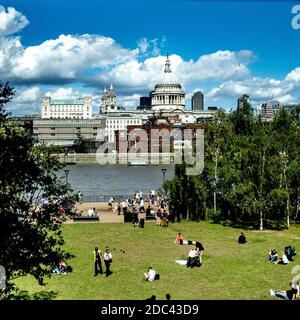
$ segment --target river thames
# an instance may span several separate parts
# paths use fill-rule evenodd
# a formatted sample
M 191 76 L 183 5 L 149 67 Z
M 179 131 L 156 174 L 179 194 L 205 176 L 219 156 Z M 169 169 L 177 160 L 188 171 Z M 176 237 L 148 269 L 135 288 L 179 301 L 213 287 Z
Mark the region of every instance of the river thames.
M 85 196 L 106 195 L 128 195 L 140 190 L 145 193 L 152 189 L 157 189 L 162 186 L 163 178 L 163 174 L 162 169 L 167 169 L 165 175 L 165 179 L 171 179 L 174 175 L 174 165 L 160 165 L 138 166 L 116 165 L 106 165 L 90 164 L 88 165 L 68 165 L 65 169 L 70 170 L 67 175 L 68 181 L 75 191 L 81 191 Z M 66 178 L 64 171 L 60 171 L 59 175 Z

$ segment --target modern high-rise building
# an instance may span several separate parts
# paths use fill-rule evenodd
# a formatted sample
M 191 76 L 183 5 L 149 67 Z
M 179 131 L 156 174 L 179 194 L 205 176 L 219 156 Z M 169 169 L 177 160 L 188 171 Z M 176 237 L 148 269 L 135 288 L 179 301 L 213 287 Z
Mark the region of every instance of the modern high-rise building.
M 273 118 L 274 116 L 278 111 L 280 107 L 280 105 L 279 101 L 274 100 L 270 100 L 265 103 L 262 104 L 262 117 L 265 118 Z
M 149 96 L 143 96 L 141 97 L 140 98 L 140 104 L 137 108 L 137 110 L 150 109 L 151 109 L 151 97 Z
M 204 110 L 204 96 L 202 92 L 201 91 L 196 91 L 192 97 L 191 102 L 192 111 L 193 110 Z

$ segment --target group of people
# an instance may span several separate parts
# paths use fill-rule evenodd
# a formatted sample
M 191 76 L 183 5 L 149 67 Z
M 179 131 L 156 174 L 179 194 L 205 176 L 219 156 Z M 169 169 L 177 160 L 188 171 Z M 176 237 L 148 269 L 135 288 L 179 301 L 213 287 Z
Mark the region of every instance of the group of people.
M 102 261 L 102 254 L 101 250 L 97 247 L 96 246 L 93 252 L 94 256 L 94 262 L 95 272 L 94 276 L 96 276 L 100 273 L 101 274 L 103 274 Z M 112 275 L 112 271 L 110 270 L 110 266 L 112 262 L 112 254 L 111 252 L 107 247 L 103 255 L 103 260 L 106 268 L 105 273 L 107 278 L 111 273 Z
M 187 256 L 186 266 L 192 268 L 196 266 L 199 267 L 202 265 L 202 255 L 204 251 L 204 247 L 203 246 L 199 241 L 191 240 L 185 240 L 182 234 L 178 232 L 175 239 L 175 243 L 179 245 L 195 245 L 195 248 L 189 250 L 188 257 Z
M 296 255 L 296 251 L 294 247 L 290 246 L 286 246 L 283 252 L 283 249 L 281 252 L 281 256 L 280 258 L 275 248 L 271 249 L 269 252 L 267 259 L 269 262 L 277 264 L 282 264 L 286 265 L 287 264 L 291 261 L 293 261 L 293 256 Z
M 58 264 L 58 265 L 53 271 L 54 274 L 61 275 L 67 275 L 70 271 L 71 273 L 72 269 L 70 265 L 69 267 L 65 261 L 60 261 Z
M 169 225 L 169 219 L 167 211 L 163 208 L 163 210 L 162 212 L 162 208 L 158 208 L 158 209 L 155 214 L 156 222 L 156 224 L 154 225 L 159 226 L 168 227 Z

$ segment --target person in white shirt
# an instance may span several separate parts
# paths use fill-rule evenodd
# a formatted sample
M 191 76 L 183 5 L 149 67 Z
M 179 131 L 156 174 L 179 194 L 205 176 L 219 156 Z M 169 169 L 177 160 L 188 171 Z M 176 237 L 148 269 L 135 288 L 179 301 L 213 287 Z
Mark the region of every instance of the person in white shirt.
M 106 267 L 106 271 L 105 272 L 107 278 L 112 272 L 110 270 L 110 265 L 112 262 L 112 254 L 110 250 L 108 249 L 106 249 L 104 254 L 103 257 L 104 262 Z
M 278 264 L 288 264 L 289 262 L 289 261 L 285 253 L 282 251 L 282 257 L 280 258 L 279 259 L 277 263 Z
M 127 212 L 127 208 L 128 206 L 126 201 L 125 200 L 121 202 L 123 203 L 121 204 L 124 216 Z
M 156 272 L 153 268 L 152 270 L 152 267 L 149 267 L 147 271 L 147 272 L 144 273 L 144 275 L 146 279 L 146 280 L 151 282 L 155 280 Z
M 94 215 L 94 211 L 93 208 L 89 208 L 88 211 L 88 217 L 92 217 Z

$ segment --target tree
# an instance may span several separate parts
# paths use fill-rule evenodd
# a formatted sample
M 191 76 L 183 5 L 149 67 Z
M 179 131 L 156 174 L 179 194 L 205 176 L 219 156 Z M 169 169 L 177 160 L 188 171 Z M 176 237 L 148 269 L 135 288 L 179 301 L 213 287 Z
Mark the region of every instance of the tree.
M 54 267 L 62 260 L 67 260 L 73 256 L 62 249 L 64 242 L 61 230 L 62 223 L 73 214 L 73 209 L 76 197 L 69 185 L 65 183 L 63 178 L 58 177 L 57 173 L 62 167 L 57 157 L 52 156 L 52 148 L 44 145 L 34 145 L 30 133 L 24 129 L 16 126 L 10 121 L 4 108 L 5 104 L 13 98 L 13 91 L 8 84 L 4 85 L 0 84 L 0 143 L 1 147 L 0 164 L 0 265 L 4 266 L 6 273 L 6 288 L 0 292 L 0 298 L 8 298 L 15 288 L 13 282 L 15 278 L 25 275 L 32 275 L 41 285 L 45 283 L 45 278 L 50 276 Z
M 81 134 L 78 134 L 77 138 L 74 142 L 74 148 L 76 153 L 85 153 L 87 152 L 86 143 L 87 142 L 86 139 L 83 138 Z
M 262 230 L 266 228 L 282 228 L 289 227 L 290 219 L 296 219 L 299 211 L 299 185 L 300 177 L 299 154 L 300 138 L 298 114 L 288 113 L 283 109 L 276 115 L 272 122 L 262 122 L 260 117 L 255 117 L 248 96 L 243 96 L 240 100 L 239 108 L 235 111 L 227 113 L 220 111 L 216 122 L 205 124 L 205 157 L 203 174 L 187 179 L 184 175 L 184 169 L 178 170 L 176 165 L 174 180 L 168 182 L 170 193 L 169 202 L 174 204 L 182 212 L 187 211 L 192 219 L 204 218 L 200 211 L 208 212 L 210 218 L 215 222 L 224 222 L 235 225 L 244 226 L 250 226 Z

